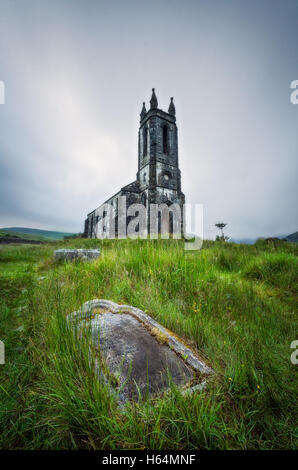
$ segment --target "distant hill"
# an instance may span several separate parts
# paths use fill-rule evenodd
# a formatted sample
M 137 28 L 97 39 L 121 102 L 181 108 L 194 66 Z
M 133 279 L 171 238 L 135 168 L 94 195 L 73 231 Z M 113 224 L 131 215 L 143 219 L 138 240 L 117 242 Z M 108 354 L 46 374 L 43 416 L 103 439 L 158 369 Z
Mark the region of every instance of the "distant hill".
M 6 228 L 0 228 L 0 235 L 1 237 L 9 235 L 12 236 L 17 236 L 21 238 L 27 239 L 38 240 L 58 240 L 63 239 L 64 236 L 69 236 L 74 235 L 73 233 L 53 231 L 44 230 L 22 227 L 10 227 Z
M 228 241 L 233 243 L 244 244 L 254 244 L 256 242 L 256 238 L 235 238 L 231 237 Z
M 296 232 L 294 233 L 289 235 L 285 237 L 284 237 L 287 241 L 291 242 L 298 243 L 298 232 Z
M 295 233 L 288 235 L 283 234 L 277 235 L 272 235 L 272 237 L 277 237 L 277 238 L 286 240 L 290 242 L 298 243 L 298 232 L 295 232 Z M 235 238 L 231 237 L 229 240 L 229 242 L 235 243 L 250 244 L 254 244 L 257 240 L 259 238 Z M 269 237 L 267 237 L 260 237 L 265 239 Z

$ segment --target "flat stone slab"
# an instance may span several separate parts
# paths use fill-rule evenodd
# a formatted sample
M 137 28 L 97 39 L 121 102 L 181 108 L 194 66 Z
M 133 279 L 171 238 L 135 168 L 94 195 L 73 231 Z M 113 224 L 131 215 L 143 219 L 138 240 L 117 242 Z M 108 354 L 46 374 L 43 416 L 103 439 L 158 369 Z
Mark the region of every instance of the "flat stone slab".
M 75 322 L 81 332 L 85 327 L 90 329 L 92 345 L 101 356 L 96 365 L 98 374 L 114 386 L 120 401 L 133 400 L 166 391 L 172 381 L 176 386 L 185 388 L 185 392 L 200 389 L 206 384 L 205 378 L 213 372 L 204 362 L 173 333 L 166 329 L 142 311 L 131 306 L 119 305 L 109 301 L 96 299 L 83 304 L 81 309 L 68 315 L 68 321 Z
M 56 259 L 59 260 L 71 261 L 78 260 L 89 261 L 97 259 L 100 255 L 100 250 L 98 249 L 59 249 L 54 252 L 54 254 Z

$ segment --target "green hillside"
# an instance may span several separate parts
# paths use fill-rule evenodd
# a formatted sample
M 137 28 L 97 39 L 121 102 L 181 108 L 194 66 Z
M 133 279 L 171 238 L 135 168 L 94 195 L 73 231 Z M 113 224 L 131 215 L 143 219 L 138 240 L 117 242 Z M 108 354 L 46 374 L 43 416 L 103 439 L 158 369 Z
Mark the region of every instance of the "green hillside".
M 42 241 L 49 241 L 52 239 L 41 236 L 35 235 L 31 235 L 26 233 L 18 232 L 14 232 L 10 230 L 2 229 L 0 229 L 0 238 L 17 238 L 21 240 L 23 239 L 27 240 Z
M 296 232 L 294 233 L 289 235 L 285 237 L 286 240 L 290 242 L 298 243 L 298 232 Z
M 37 229 L 22 227 L 9 227 L 0 229 L 0 236 L 4 236 L 8 233 L 11 237 L 17 236 L 21 238 L 27 239 L 38 240 L 60 240 L 67 236 L 75 235 L 72 233 L 64 232 L 52 231 Z M 2 234 L 4 231 L 4 235 Z

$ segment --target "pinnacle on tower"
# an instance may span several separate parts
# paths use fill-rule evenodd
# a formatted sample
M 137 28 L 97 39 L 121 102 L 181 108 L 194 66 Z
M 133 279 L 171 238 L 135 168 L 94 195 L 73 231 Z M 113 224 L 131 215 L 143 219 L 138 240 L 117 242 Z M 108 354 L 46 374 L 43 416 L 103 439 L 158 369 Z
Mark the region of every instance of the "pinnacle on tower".
M 171 97 L 171 101 L 168 109 L 168 113 L 174 116 L 175 116 L 176 112 L 175 107 L 173 101 L 173 97 Z
M 141 119 L 143 119 L 143 118 L 147 112 L 145 105 L 145 102 L 143 102 L 143 106 L 140 114 Z
M 150 102 L 150 109 L 156 109 L 158 107 L 158 103 L 157 98 L 155 94 L 155 90 L 156 89 L 152 88 L 152 96 Z

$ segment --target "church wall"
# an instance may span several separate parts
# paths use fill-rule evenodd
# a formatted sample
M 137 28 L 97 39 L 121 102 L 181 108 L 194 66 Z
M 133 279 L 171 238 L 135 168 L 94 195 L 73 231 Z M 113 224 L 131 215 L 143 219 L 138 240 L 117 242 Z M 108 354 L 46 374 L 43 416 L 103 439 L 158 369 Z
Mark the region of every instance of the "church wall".
M 156 175 L 157 185 L 163 187 L 175 190 L 177 191 L 178 187 L 177 182 L 180 176 L 177 168 L 171 165 L 162 163 L 157 161 L 156 166 Z
M 149 184 L 149 177 L 150 169 L 148 164 L 147 166 L 143 167 L 139 172 L 139 176 L 140 186 L 141 190 L 147 188 Z

